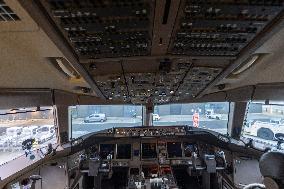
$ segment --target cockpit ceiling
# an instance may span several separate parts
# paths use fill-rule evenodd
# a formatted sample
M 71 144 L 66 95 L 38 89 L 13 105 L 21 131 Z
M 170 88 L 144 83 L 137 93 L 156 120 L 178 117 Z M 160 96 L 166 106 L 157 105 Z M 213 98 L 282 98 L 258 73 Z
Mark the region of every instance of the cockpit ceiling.
M 149 98 L 155 103 L 165 103 L 195 98 L 231 64 L 232 58 L 236 58 L 253 40 L 257 39 L 258 35 L 275 22 L 283 11 L 283 0 L 264 1 L 260 0 L 204 0 L 200 1 L 192 0 L 163 0 L 159 1 L 147 0 L 125 0 L 121 1 L 111 0 L 98 1 L 86 0 L 41 0 L 39 4 L 51 19 L 54 25 L 73 49 L 80 63 L 94 80 L 102 94 L 108 99 L 137 103 L 145 103 Z

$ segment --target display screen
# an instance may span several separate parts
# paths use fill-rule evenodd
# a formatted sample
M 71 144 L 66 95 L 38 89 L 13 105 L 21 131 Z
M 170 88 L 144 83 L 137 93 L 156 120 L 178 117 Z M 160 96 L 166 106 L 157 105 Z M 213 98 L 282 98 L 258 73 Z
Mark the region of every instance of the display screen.
M 146 159 L 157 158 L 157 154 L 156 145 L 155 143 L 142 143 L 142 159 Z
M 107 159 L 107 157 L 110 153 L 111 154 L 113 158 L 115 146 L 114 144 L 100 144 L 100 157 L 103 159 Z
M 117 153 L 116 158 L 119 159 L 131 159 L 131 144 L 117 144 Z
M 167 144 L 168 158 L 171 158 L 182 157 L 182 153 L 181 144 L 180 142 L 168 142 Z
M 197 150 L 197 145 L 192 143 L 188 143 L 186 142 L 182 145 L 184 145 L 184 149 L 185 157 L 191 157 L 193 152 L 196 152 L 197 154 L 198 148 Z

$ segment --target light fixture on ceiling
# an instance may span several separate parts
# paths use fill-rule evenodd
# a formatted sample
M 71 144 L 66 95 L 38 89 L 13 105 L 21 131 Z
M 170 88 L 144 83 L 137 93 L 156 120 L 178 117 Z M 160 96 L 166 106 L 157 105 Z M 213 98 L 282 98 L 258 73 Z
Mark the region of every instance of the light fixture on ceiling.
M 79 74 L 77 72 L 70 64 L 66 59 L 62 58 L 55 58 L 55 60 L 57 64 L 60 68 L 69 78 L 74 79 L 79 77 Z
M 248 69 L 259 60 L 260 56 L 260 54 L 255 54 L 252 56 L 243 63 L 232 72 L 233 75 L 240 75 L 238 74 L 242 73 Z

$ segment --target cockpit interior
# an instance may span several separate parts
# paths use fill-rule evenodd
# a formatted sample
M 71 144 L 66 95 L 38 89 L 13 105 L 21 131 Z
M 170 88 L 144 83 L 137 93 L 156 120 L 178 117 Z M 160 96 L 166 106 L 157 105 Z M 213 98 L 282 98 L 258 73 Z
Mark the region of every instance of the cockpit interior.
M 0 189 L 272 189 L 284 189 L 284 4 L 284 0 L 0 0 Z

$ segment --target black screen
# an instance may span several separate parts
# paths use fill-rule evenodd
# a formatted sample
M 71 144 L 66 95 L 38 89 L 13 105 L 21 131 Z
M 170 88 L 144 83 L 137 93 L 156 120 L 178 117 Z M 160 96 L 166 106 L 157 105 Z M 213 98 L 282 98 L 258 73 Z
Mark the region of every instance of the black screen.
M 154 143 L 142 143 L 142 159 L 158 158 L 157 157 L 156 144 Z
M 119 159 L 131 159 L 131 144 L 117 144 L 117 153 L 116 158 Z
M 167 144 L 168 158 L 182 157 L 182 153 L 181 144 L 180 142 L 168 142 Z
M 115 145 L 113 144 L 100 144 L 100 157 L 103 159 L 107 159 L 107 157 L 110 153 L 113 157 L 114 153 Z

